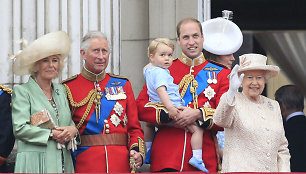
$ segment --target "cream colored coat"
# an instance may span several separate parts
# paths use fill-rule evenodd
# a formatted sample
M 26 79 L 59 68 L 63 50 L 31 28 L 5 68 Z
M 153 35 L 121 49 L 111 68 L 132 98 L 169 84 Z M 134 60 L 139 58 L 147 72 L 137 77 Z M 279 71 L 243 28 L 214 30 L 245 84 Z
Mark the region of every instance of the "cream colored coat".
M 277 102 L 263 96 L 260 96 L 260 103 L 255 103 L 250 100 L 242 93 L 237 93 L 232 105 L 228 105 L 226 94 L 225 92 L 221 98 L 214 116 L 214 123 L 224 128 L 225 132 L 225 143 L 222 166 L 222 172 L 290 172 L 290 155 L 287 147 L 288 143 L 285 137 L 280 108 Z

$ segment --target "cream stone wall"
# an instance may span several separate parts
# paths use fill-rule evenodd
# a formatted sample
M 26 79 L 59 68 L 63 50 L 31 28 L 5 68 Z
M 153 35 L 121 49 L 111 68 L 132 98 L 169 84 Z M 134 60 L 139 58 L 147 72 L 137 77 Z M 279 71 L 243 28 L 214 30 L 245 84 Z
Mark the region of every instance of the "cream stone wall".
M 197 18 L 198 13 L 197 10 L 197 6 L 198 0 L 146 0 L 123 0 L 121 3 L 121 48 L 120 71 L 120 75 L 128 77 L 132 84 L 135 95 L 135 99 L 137 97 L 142 88 L 145 83 L 142 72 L 143 67 L 149 62 L 147 55 L 147 49 L 148 45 L 152 39 L 163 37 L 171 39 L 176 44 L 175 55 L 176 57 L 182 52 L 177 45 L 176 40 L 176 24 L 182 19 L 186 17 L 192 17 Z

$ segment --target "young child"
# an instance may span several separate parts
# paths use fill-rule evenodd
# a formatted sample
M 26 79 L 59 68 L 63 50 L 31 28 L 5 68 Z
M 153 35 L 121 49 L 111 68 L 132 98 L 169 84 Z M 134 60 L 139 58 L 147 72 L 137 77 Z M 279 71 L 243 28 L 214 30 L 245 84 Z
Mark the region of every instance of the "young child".
M 168 111 L 169 117 L 175 120 L 177 115 L 180 112 L 177 106 L 185 106 L 184 101 L 181 97 L 179 93 L 178 85 L 174 84 L 173 79 L 168 69 L 172 64 L 173 60 L 174 44 L 168 39 L 162 38 L 158 38 L 151 42 L 148 48 L 148 56 L 151 63 L 144 67 L 143 73 L 146 80 L 146 84 L 148 89 L 149 101 L 155 103 L 161 103 L 165 106 Z M 205 172 L 209 172 L 205 167 L 204 163 L 202 159 L 202 152 L 203 130 L 195 124 L 187 127 L 188 131 L 192 133 L 191 141 L 191 145 L 193 153 L 193 157 L 189 161 L 190 164 L 200 170 Z M 145 129 L 145 136 L 152 137 L 154 130 L 148 128 L 151 126 L 147 125 Z M 147 145 L 151 146 L 150 143 L 146 143 Z

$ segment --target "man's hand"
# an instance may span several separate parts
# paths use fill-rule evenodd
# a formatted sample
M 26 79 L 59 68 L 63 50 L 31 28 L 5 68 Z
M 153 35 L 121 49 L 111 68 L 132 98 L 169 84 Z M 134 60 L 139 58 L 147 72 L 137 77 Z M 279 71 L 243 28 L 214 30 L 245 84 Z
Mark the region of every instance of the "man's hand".
M 178 107 L 178 108 L 180 111 L 177 116 L 175 120 L 173 120 L 175 127 L 185 128 L 189 125 L 194 124 L 195 121 L 201 118 L 202 118 L 201 111 L 197 109 L 194 109 L 187 107 L 180 106 L 182 107 Z
M 139 152 L 134 151 L 136 150 L 131 150 L 130 153 L 130 157 L 133 157 L 135 160 L 135 166 L 136 168 L 140 168 L 142 166 L 143 162 L 142 160 L 143 160 Z M 130 168 L 134 167 L 130 165 Z

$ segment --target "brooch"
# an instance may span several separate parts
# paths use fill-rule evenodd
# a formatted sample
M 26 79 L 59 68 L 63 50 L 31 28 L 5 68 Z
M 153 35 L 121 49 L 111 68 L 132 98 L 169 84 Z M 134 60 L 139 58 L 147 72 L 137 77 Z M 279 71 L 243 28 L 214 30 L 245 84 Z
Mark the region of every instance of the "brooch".
M 269 100 L 268 103 L 268 108 L 273 111 L 274 109 L 274 108 L 271 102 Z

